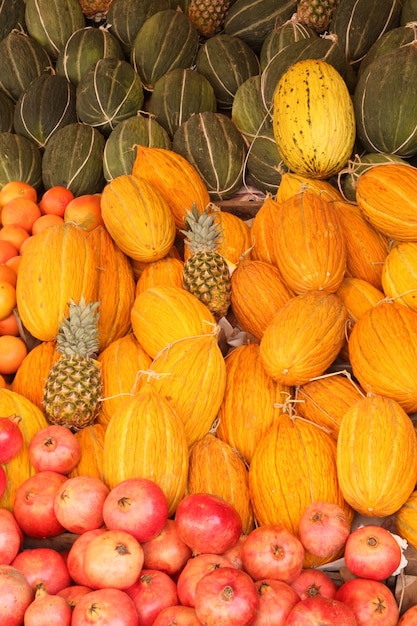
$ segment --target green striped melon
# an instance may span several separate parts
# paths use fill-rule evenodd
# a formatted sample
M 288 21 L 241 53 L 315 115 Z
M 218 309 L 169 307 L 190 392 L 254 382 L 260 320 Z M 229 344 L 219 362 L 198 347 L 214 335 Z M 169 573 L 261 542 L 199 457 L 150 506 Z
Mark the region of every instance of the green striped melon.
M 273 29 L 287 21 L 296 12 L 297 0 L 236 0 L 232 4 L 227 13 L 225 18 L 223 27 L 226 34 L 237 36 L 245 42 L 258 53 L 261 49 L 264 41 L 267 36 Z
M 44 48 L 39 44 L 37 40 L 23 32 L 11 31 L 0 43 L 0 89 L 16 102 L 20 95 L 33 79 L 45 73 L 52 73 L 52 63 L 51 59 Z
M 148 103 L 148 112 L 155 116 L 157 120 L 168 133 L 171 138 L 180 125 L 187 120 L 190 116 L 200 112 L 207 111 L 215 112 L 217 108 L 216 96 L 211 82 L 195 68 L 177 68 L 168 72 L 156 81 L 154 88 Z
M 417 101 L 416 97 L 417 79 L 417 41 L 404 45 L 376 58 L 359 77 L 353 99 L 357 128 L 357 136 L 367 152 L 385 152 L 405 158 L 417 154 Z
M 417 22 L 417 0 L 403 0 L 403 4 L 401 12 L 400 23 L 403 26 L 411 22 Z
M 0 189 L 6 184 L 11 181 L 22 181 L 28 183 L 40 191 L 42 184 L 42 156 L 38 147 L 31 141 L 25 137 L 12 132 L 2 132 L 0 135 Z
M 344 0 L 337 5 L 329 26 L 329 31 L 337 36 L 340 46 L 345 52 L 347 62 L 353 67 L 357 69 L 371 47 L 383 34 L 400 25 L 402 0 Z
M 20 96 L 15 106 L 14 113 L 14 131 L 27 137 L 35 143 L 38 147 L 43 148 L 53 133 L 67 124 L 77 122 L 76 105 L 76 91 L 74 86 L 63 77 L 56 74 L 45 74 L 33 80 Z
M 213 201 L 230 199 L 242 185 L 245 166 L 245 160 L 247 149 L 243 137 L 229 117 L 221 113 L 203 112 L 192 116 L 178 128 L 173 138 L 173 150 L 179 153 L 193 165 L 202 178 Z
M 13 100 L 4 92 L 0 90 L 0 132 L 13 132 L 13 121 L 15 104 Z
M 167 149 L 171 149 L 171 140 L 167 132 L 152 115 L 148 115 L 140 113 L 119 123 L 110 134 L 106 141 L 104 150 L 103 161 L 103 169 L 105 178 L 107 182 L 120 175 L 131 174 L 136 157 L 136 146 L 141 145 Z
M 282 174 L 288 170 L 283 161 L 278 150 L 272 129 L 265 130 L 253 140 L 249 147 L 247 157 L 247 172 L 250 179 L 257 189 L 266 194 L 268 193 L 275 196 L 281 181 Z
M 232 105 L 231 118 L 234 124 L 249 143 L 256 137 L 265 130 L 272 129 L 272 116 L 265 106 L 262 98 L 261 87 L 261 77 L 258 75 L 249 78 L 240 85 L 236 92 Z
M 126 55 L 130 55 L 134 40 L 141 27 L 148 18 L 160 11 L 172 8 L 172 3 L 168 0 L 135 0 L 113 0 L 107 13 L 106 25 L 108 29 L 119 41 Z
M 100 131 L 86 124 L 78 122 L 65 126 L 54 133 L 46 144 L 42 160 L 42 178 L 45 189 L 58 185 L 66 187 L 72 191 L 75 196 L 98 193 L 102 191 L 105 183 L 103 172 L 103 157 L 105 140 Z
M 249 45 L 237 37 L 221 33 L 208 39 L 201 45 L 196 58 L 196 67 L 199 72 L 208 79 L 213 87 L 219 109 L 228 109 L 232 107 L 234 97 L 238 88 L 247 78 L 259 74 L 260 70 L 258 57 Z
M 56 60 L 61 50 L 72 33 L 81 28 L 85 27 L 86 23 L 79 0 L 26 0 L 25 19 L 28 32 L 33 38 L 37 40 L 50 56 L 54 60 Z
M 147 19 L 138 32 L 133 44 L 130 57 L 131 63 L 139 75 L 146 90 L 152 91 L 156 81 L 169 71 L 176 68 L 187 68 L 193 66 L 199 45 L 199 37 L 197 31 L 184 13 L 173 9 L 168 9 L 156 13 Z
M 370 64 L 374 60 L 380 56 L 401 46 L 414 41 L 417 40 L 417 22 L 394 28 L 383 34 L 371 47 L 362 60 L 358 69 L 358 76 L 360 76 Z
M 109 57 L 124 60 L 124 53 L 118 39 L 107 30 L 103 28 L 96 28 L 91 26 L 87 26 L 74 32 L 68 39 L 58 56 L 55 67 L 57 74 L 64 77 L 74 85 L 78 85 L 81 78 L 87 71 L 93 68 L 100 59 Z
M 122 121 L 134 115 L 141 109 L 144 102 L 144 93 L 140 79 L 130 63 L 124 60 L 107 57 L 98 61 L 93 68 L 85 73 L 78 84 L 76 92 L 76 108 L 78 117 L 81 121 L 98 129 L 106 136 Z
M 17 30 L 21 29 L 25 30 L 25 0 L 1 0 L 0 5 L 0 41 L 4 39 L 12 30 L 17 29 Z
M 318 38 L 317 32 L 313 29 L 303 24 L 296 19 L 290 19 L 283 23 L 274 27 L 264 40 L 259 55 L 261 70 L 262 72 L 273 57 L 285 48 L 292 43 L 305 39 L 314 38 Z

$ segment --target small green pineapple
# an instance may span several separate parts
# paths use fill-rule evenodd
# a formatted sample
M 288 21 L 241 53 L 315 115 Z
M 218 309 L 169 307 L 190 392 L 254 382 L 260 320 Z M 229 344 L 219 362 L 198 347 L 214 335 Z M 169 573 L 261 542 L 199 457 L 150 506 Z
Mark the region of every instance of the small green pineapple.
M 211 37 L 220 32 L 228 9 L 231 4 L 231 0 L 191 0 L 188 6 L 188 17 L 200 35 L 207 38 Z
M 328 28 L 334 12 L 340 0 L 299 0 L 297 4 L 297 9 L 296 14 L 299 21 L 303 24 L 312 28 L 321 34 L 323 32 Z
M 185 219 L 189 229 L 180 231 L 186 236 L 186 242 L 189 247 L 190 256 L 185 261 L 183 273 L 183 283 L 185 288 L 203 302 L 210 310 L 216 319 L 225 316 L 230 305 L 231 279 L 230 271 L 226 260 L 217 250 L 221 230 L 215 220 L 215 214 L 210 211 L 210 205 L 200 214 L 194 203 L 191 211 L 187 209 L 187 215 Z
M 57 362 L 52 366 L 45 384 L 43 400 L 45 416 L 50 424 L 62 425 L 76 431 L 81 429 L 93 423 L 97 417 L 102 391 L 102 382 L 100 368 L 95 358 L 99 349 L 98 316 L 98 302 L 87 304 L 82 297 L 77 305 L 72 299 L 69 304 L 69 316 L 61 321 L 57 338 L 57 350 L 61 355 Z

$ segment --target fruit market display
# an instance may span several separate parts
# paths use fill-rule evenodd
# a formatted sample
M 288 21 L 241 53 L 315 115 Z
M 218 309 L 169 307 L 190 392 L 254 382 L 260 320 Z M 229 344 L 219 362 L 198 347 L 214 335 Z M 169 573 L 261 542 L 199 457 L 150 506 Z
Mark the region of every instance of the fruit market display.
M 416 117 L 417 3 L 412 0 L 10 0 L 0 5 L 0 626 L 105 626 L 320 626 L 405 626 L 417 623 L 417 150 Z

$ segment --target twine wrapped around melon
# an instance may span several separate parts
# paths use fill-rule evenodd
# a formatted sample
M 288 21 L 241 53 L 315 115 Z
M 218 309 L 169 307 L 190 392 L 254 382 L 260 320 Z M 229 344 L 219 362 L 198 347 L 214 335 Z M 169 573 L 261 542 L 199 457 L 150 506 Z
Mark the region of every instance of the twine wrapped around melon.
M 216 327 L 216 320 L 206 305 L 195 296 L 183 288 L 167 285 L 157 285 L 137 295 L 134 302 L 131 313 L 132 327 L 134 334 L 139 342 L 152 359 L 163 349 L 176 340 L 192 336 L 212 333 Z
M 115 411 L 138 391 L 143 381 L 139 374 L 141 370 L 147 370 L 151 363 L 151 359 L 146 353 L 133 334 L 129 333 L 123 337 L 114 340 L 99 354 L 97 359 L 101 366 L 101 375 L 103 386 L 101 408 L 97 420 L 99 424 L 107 425 Z
M 175 241 L 175 223 L 168 203 L 158 189 L 145 179 L 129 174 L 119 176 L 111 180 L 103 189 L 101 200 L 102 216 L 106 228 L 117 245 L 127 256 L 139 261 L 150 262 L 164 257 L 169 251 Z
M 307 190 L 317 193 L 324 200 L 330 201 L 337 200 L 342 200 L 343 198 L 339 190 L 332 184 L 328 181 L 320 179 L 312 178 L 303 174 L 299 174 L 289 171 L 282 174 L 280 185 L 277 191 L 276 198 L 276 202 L 282 202 L 297 194 Z
M 389 239 L 374 227 L 365 217 L 356 204 L 336 200 L 332 205 L 333 209 L 337 214 L 343 230 L 346 250 L 346 262 L 347 270 L 346 275 L 367 281 L 377 289 L 382 289 L 382 270 L 389 248 Z
M 35 469 L 30 462 L 28 448 L 30 441 L 35 434 L 48 426 L 48 424 L 41 409 L 34 404 L 24 396 L 14 391 L 4 388 L 0 388 L 0 419 L 10 416 L 16 415 L 20 420 L 18 424 L 23 436 L 23 446 L 21 452 L 14 458 L 6 464 L 3 465 L 6 475 L 6 488 L 4 493 L 0 500 L 0 506 L 12 510 L 16 491 L 22 483 L 35 473 Z
M 404 503 L 395 514 L 394 522 L 397 533 L 410 544 L 413 548 L 417 549 L 417 489 L 415 489 Z
M 393 162 L 408 163 L 403 159 L 393 154 L 381 152 L 374 152 L 361 155 L 356 154 L 353 158 L 349 160 L 345 168 L 339 172 L 338 179 L 338 183 L 345 199 L 350 202 L 356 203 L 356 194 L 357 184 L 360 177 L 364 172 L 378 164 Z
M 408 414 L 417 411 L 417 379 L 415 373 L 417 358 L 417 312 L 400 303 L 384 300 L 364 313 L 355 323 L 350 334 L 348 344 L 349 357 L 352 368 L 353 374 L 366 392 L 386 396 L 396 401 Z
M 370 283 L 360 278 L 346 276 L 343 280 L 336 293 L 340 298 L 346 307 L 349 318 L 354 323 L 367 311 L 380 302 L 385 298 L 385 294 Z
M 36 338 L 42 341 L 55 340 L 62 317 L 68 315 L 68 304 L 70 300 L 79 301 L 82 295 L 87 303 L 97 299 L 97 278 L 96 259 L 92 246 L 79 227 L 67 223 L 52 226 L 37 235 L 26 249 L 19 268 L 19 278 L 16 288 L 17 304 L 21 320 L 25 328 Z
M 248 469 L 244 461 L 237 451 L 212 433 L 208 433 L 190 447 L 187 489 L 187 494 L 200 493 L 208 493 L 219 496 L 234 506 L 241 516 L 243 533 L 248 534 L 254 527 L 254 516 L 249 494 L 249 486 Z M 219 480 L 219 476 L 227 477 L 227 480 Z
M 359 179 L 356 192 L 356 200 L 360 210 L 368 221 L 379 231 L 390 238 L 399 241 L 417 241 L 417 201 L 414 193 L 417 183 L 417 168 L 399 163 L 387 163 L 377 165 L 363 173 Z
M 105 227 L 100 225 L 88 233 L 87 236 L 96 257 L 97 277 L 97 298 L 100 302 L 100 315 L 98 321 L 100 351 L 104 350 L 112 341 L 124 336 L 131 329 L 131 310 L 135 296 L 135 282 L 131 265 L 128 258 L 115 243 Z
M 104 473 L 103 469 L 104 463 L 104 442 L 106 427 L 104 424 L 97 422 L 78 430 L 75 434 L 81 446 L 82 453 L 80 461 L 72 471 L 69 476 L 94 476 L 104 481 Z
M 262 45 L 259 56 L 260 59 L 261 71 L 264 71 L 270 60 L 277 54 L 293 42 L 313 38 L 318 38 L 318 34 L 312 27 L 305 25 L 293 16 L 291 18 L 282 23 L 275 26 L 268 34 L 265 38 Z
M 251 334 L 260 341 L 267 327 L 279 309 L 292 298 L 293 294 L 286 285 L 278 268 L 271 264 L 263 261 L 243 258 L 238 264 L 231 277 L 231 301 L 233 312 L 241 329 Z
M 56 342 L 52 340 L 48 341 L 43 341 L 34 346 L 28 353 L 20 365 L 13 379 L 12 386 L 12 390 L 24 396 L 43 411 L 43 398 L 45 382 L 49 374 L 50 369 L 60 356 L 56 349 Z
M 338 296 L 322 291 L 314 290 L 293 297 L 277 312 L 265 331 L 260 343 L 260 355 L 266 370 L 270 376 L 282 384 L 291 385 L 300 385 L 306 383 L 312 378 L 323 374 L 336 358 L 345 340 L 345 327 L 347 319 L 347 312 L 345 306 Z
M 417 242 L 406 241 L 408 242 L 398 242 L 392 246 L 385 260 L 382 273 L 382 285 L 384 293 L 388 298 L 394 298 L 396 302 L 402 303 L 417 312 Z
M 211 333 L 192 336 L 187 336 L 169 344 L 156 355 L 147 371 L 142 373 L 143 377 L 171 404 L 184 425 L 188 447 L 200 439 L 210 430 L 222 403 L 226 384 L 226 368 L 223 356 L 218 343 L 217 329 L 213 329 Z
M 337 472 L 339 485 L 346 501 L 360 514 L 371 517 L 384 517 L 394 514 L 407 500 L 415 488 L 417 479 L 417 435 L 410 417 L 394 399 L 376 394 L 371 394 L 355 402 L 346 412 L 340 425 L 337 443 Z
M 32 141 L 27 138 L 12 132 L 5 131 L 0 134 L 0 189 L 6 184 L 11 181 L 23 181 L 33 186 L 38 192 L 42 187 L 42 164 L 43 158 L 39 148 Z
M 168 517 L 173 515 L 180 501 L 184 497 L 187 480 L 189 463 L 188 458 L 188 448 L 184 426 L 179 416 L 169 402 L 151 385 L 144 385 L 131 399 L 116 410 L 109 422 L 106 431 L 104 443 L 104 480 L 110 489 L 123 480 L 135 477 L 143 477 L 155 481 L 164 492 L 168 502 Z
M 284 413 L 262 438 L 254 453 L 249 471 L 249 487 L 256 520 L 261 525 L 278 524 L 297 534 L 301 515 L 309 504 L 315 501 L 326 501 L 335 503 L 342 507 L 349 519 L 353 520 L 353 511 L 344 498 L 338 483 L 336 464 L 336 443 L 329 433 L 322 428 L 296 415 L 291 416 Z M 327 559 L 315 557 L 307 552 L 303 567 L 313 567 L 338 558 L 340 553 L 333 555 Z
M 314 59 L 305 59 L 290 66 L 280 79 L 274 92 L 273 115 L 273 129 L 279 152 L 284 162 L 291 171 L 314 178 L 326 179 L 339 172 L 345 165 L 351 155 L 356 136 L 355 119 L 352 102 L 346 83 L 336 69 L 325 61 Z
M 297 406 L 297 411 L 299 415 L 328 430 L 333 438 L 337 440 L 340 424 L 346 411 L 358 400 L 363 397 L 363 392 L 348 373 L 344 371 L 330 375 L 319 377 L 304 384 L 298 387 L 296 392 Z
M 314 192 L 307 189 L 281 202 L 276 229 L 274 235 L 274 246 L 279 270 L 286 284 L 294 293 L 298 294 L 313 290 L 323 290 L 330 293 L 336 292 L 343 279 L 346 268 L 346 252 L 344 236 L 339 220 L 330 203 Z
M 237 347 L 229 353 L 225 359 L 226 371 L 226 386 L 222 402 L 218 414 L 217 436 L 239 452 L 249 465 L 257 445 L 264 435 L 278 418 L 286 401 L 290 394 L 290 388 L 274 381 L 266 372 L 259 355 L 259 344 L 253 343 L 247 343 Z
M 132 171 L 132 175 L 139 177 L 154 185 L 164 197 L 172 212 L 177 229 L 183 229 L 185 225 L 185 218 L 187 214 L 187 209 L 191 210 L 194 202 L 200 213 L 209 204 L 210 198 L 207 188 L 200 175 L 187 159 L 176 152 L 160 148 L 138 145 L 135 159 Z

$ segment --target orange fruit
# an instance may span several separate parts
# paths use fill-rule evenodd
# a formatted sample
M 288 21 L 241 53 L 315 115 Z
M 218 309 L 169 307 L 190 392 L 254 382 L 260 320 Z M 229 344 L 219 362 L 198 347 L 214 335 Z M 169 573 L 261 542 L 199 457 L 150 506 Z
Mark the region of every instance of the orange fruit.
M 34 223 L 32 227 L 32 235 L 35 235 L 41 232 L 46 228 L 52 225 L 59 224 L 64 224 L 64 219 L 60 215 L 52 214 L 44 214 L 39 217 Z
M 99 225 L 104 225 L 101 210 L 101 194 L 86 194 L 77 197 L 68 203 L 64 215 L 64 221 L 72 223 L 89 232 L 93 230 Z
M 8 202 L 2 207 L 1 220 L 3 226 L 10 225 L 18 225 L 24 228 L 29 233 L 31 233 L 32 226 L 34 222 L 41 214 L 39 206 L 33 201 L 27 198 L 14 198 Z
M 75 196 L 71 190 L 63 186 L 55 185 L 44 192 L 38 204 L 41 210 L 42 214 L 57 215 L 63 217 L 64 215 L 65 209 L 69 202 L 74 199 Z
M 0 320 L 0 336 L 4 335 L 8 335 L 19 336 L 19 329 L 16 317 L 13 311 L 11 314 L 2 320 Z
M 6 381 L 2 375 L 0 375 L 0 388 L 6 388 L 8 387 L 8 383 L 7 385 Z
M 12 257 L 7 260 L 5 264 L 12 269 L 13 269 L 17 277 L 19 268 L 21 262 L 21 258 L 20 254 L 17 255 Z
M 11 285 L 15 287 L 16 285 L 17 279 L 17 275 L 14 269 L 5 263 L 0 263 L 0 282 L 7 282 L 11 284 Z
M 28 352 L 25 342 L 21 338 L 10 335 L 2 335 L 0 338 L 0 375 L 15 374 Z
M 0 282 L 0 320 L 2 320 L 9 316 L 13 311 L 16 305 L 16 288 L 8 282 L 2 281 L 4 282 Z
M 19 251 L 14 244 L 6 240 L 0 240 L 0 263 L 6 263 L 10 258 L 19 254 Z
M 8 202 L 12 199 L 17 198 L 27 198 L 33 201 L 33 202 L 37 202 L 37 192 L 35 188 L 29 184 L 23 181 L 10 181 L 1 188 L 0 193 L 0 207 L 4 206 Z
M 22 226 L 10 224 L 10 225 L 3 226 L 0 230 L 0 240 L 5 240 L 9 241 L 19 250 L 24 240 L 30 236 L 28 231 L 23 228 Z

